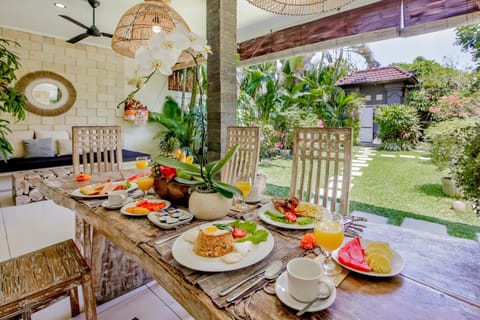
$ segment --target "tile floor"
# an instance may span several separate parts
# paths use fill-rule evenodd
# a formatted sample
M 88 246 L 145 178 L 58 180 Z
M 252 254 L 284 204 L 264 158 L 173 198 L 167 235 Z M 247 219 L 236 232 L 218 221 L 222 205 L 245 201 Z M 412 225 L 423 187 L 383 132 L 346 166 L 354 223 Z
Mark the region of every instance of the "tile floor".
M 57 205 L 51 201 L 45 201 L 19 206 L 13 206 L 11 187 L 11 176 L 0 176 L 0 261 L 14 257 L 69 238 L 74 238 L 74 212 Z M 157 282 L 152 282 L 117 298 L 97 307 L 98 320 L 130 320 L 134 319 L 143 320 L 174 320 L 193 319 Z M 71 318 L 68 299 L 64 299 L 49 307 L 34 314 L 32 318 L 36 320 L 48 320 L 85 319 L 84 314 Z

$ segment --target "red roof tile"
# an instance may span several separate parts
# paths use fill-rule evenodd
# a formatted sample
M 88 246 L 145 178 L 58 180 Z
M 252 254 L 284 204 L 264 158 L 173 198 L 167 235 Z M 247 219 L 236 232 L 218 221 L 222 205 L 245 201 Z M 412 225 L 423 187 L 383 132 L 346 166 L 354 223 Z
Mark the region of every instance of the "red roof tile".
M 410 79 L 416 82 L 415 73 L 406 71 L 398 67 L 392 66 L 385 67 L 365 70 L 363 71 L 357 71 L 337 81 L 336 85 L 340 86 L 345 85 L 361 84 L 372 83 L 376 83 L 389 82 L 397 80 L 406 80 Z

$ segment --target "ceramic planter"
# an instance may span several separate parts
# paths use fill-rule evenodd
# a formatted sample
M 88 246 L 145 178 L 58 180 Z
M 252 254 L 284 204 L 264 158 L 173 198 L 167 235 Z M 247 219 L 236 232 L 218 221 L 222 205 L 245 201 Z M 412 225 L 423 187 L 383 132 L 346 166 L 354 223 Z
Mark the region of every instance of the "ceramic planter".
M 219 219 L 225 217 L 228 213 L 232 205 L 233 199 L 226 198 L 217 192 L 212 193 L 208 193 L 196 191 L 193 191 L 190 196 L 189 203 L 189 210 L 195 218 L 203 220 L 214 220 Z

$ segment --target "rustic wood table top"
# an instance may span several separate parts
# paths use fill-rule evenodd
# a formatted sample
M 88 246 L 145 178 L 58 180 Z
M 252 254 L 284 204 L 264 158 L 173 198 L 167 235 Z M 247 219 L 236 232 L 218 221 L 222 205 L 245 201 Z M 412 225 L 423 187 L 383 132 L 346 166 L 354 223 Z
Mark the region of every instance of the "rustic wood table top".
M 350 272 L 337 288 L 336 301 L 327 309 L 297 317 L 296 310 L 284 305 L 274 294 L 274 283 L 263 282 L 246 297 L 229 304 L 218 294 L 221 290 L 272 260 L 279 259 L 285 262 L 295 257 L 313 253 L 304 251 L 299 245 L 301 237 L 306 231 L 291 231 L 268 225 L 257 219 L 255 210 L 245 214 L 241 218 L 255 221 L 267 228 L 274 237 L 275 243 L 273 250 L 266 258 L 254 265 L 238 270 L 218 273 L 194 271 L 178 264 L 172 256 L 171 247 L 175 241 L 173 237 L 205 221 L 193 221 L 189 225 L 167 230 L 156 227 L 146 218 L 124 216 L 117 210 L 106 210 L 100 205 L 105 199 L 88 200 L 71 198 L 70 193 L 82 186 L 110 179 L 114 181 L 124 179 L 134 174 L 134 170 L 98 175 L 88 182 L 76 182 L 74 176 L 44 180 L 40 187 L 43 194 L 57 203 L 73 210 L 107 238 L 135 260 L 187 310 L 195 319 L 230 319 L 234 318 L 273 319 L 293 319 L 298 318 L 321 319 L 475 319 L 480 315 L 480 246 L 478 242 L 420 232 L 394 226 L 363 222 L 362 238 L 386 241 L 404 258 L 406 265 L 401 274 L 387 278 L 377 278 Z

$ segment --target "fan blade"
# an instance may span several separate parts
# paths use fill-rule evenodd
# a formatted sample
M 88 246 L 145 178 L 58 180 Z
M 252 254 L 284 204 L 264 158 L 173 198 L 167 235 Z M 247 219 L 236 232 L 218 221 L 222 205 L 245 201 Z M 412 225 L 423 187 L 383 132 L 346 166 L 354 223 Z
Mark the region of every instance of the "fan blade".
M 69 43 L 72 43 L 73 44 L 82 40 L 88 37 L 89 35 L 87 33 L 83 33 L 83 34 L 78 35 L 66 41 Z
M 102 36 L 110 38 L 114 37 L 113 36 L 113 35 L 109 33 L 106 33 L 102 32 L 102 34 L 101 32 Z
M 58 15 L 61 17 L 81 27 L 85 29 L 88 29 L 88 27 L 72 18 L 69 17 L 65 15 Z

